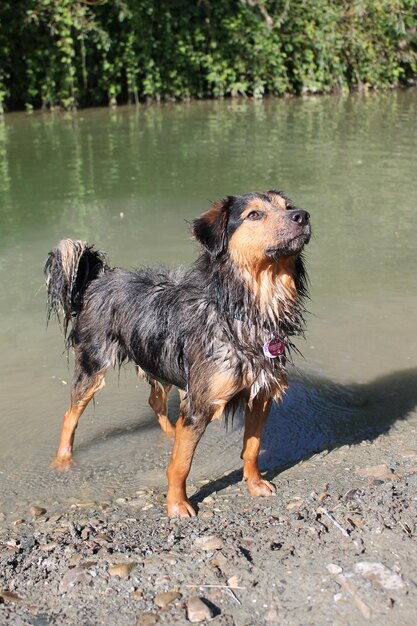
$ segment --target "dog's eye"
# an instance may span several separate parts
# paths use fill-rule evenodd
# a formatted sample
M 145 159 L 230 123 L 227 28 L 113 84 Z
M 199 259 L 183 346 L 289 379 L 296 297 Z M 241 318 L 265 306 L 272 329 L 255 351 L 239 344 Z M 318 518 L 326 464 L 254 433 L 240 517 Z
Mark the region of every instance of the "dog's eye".
M 254 210 L 255 211 L 251 211 L 247 216 L 247 219 L 255 221 L 256 220 L 258 220 L 262 218 L 264 214 L 263 212 Z

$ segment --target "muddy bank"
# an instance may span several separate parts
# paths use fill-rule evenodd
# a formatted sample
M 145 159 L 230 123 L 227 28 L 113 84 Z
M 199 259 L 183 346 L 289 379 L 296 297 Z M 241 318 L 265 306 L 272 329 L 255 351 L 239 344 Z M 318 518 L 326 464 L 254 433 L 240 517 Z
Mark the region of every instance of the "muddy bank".
M 282 624 L 414 624 L 417 607 L 417 552 L 416 548 L 417 474 L 416 418 L 412 418 L 373 441 L 321 453 L 294 466 L 268 475 L 277 485 L 277 497 L 265 499 L 251 499 L 237 472 L 191 486 L 192 499 L 199 509 L 198 517 L 188 521 L 168 521 L 166 517 L 163 491 L 116 492 L 109 484 L 107 501 L 37 502 L 30 508 L 0 513 L 0 623 L 38 626 L 72 624 L 169 624 L 212 619 L 216 625 Z

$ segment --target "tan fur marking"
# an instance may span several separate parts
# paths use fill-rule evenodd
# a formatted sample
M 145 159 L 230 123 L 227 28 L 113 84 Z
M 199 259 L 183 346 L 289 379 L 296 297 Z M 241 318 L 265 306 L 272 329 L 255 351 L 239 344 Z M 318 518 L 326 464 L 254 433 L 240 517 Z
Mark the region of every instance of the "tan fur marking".
M 296 288 L 294 278 L 295 260 L 297 256 L 284 257 L 273 259 L 267 256 L 266 250 L 277 245 L 277 234 L 282 233 L 282 238 L 288 237 L 288 225 L 285 215 L 285 200 L 278 195 L 273 195 L 270 203 L 257 198 L 250 203 L 242 214 L 243 222 L 230 238 L 229 247 L 230 256 L 250 286 L 255 296 L 259 298 L 260 307 L 263 311 L 272 303 L 278 284 L 282 286 L 287 297 L 294 299 L 296 295 Z M 262 211 L 264 215 L 263 219 L 253 221 L 244 219 L 253 211 Z
M 166 433 L 168 437 L 173 437 L 175 433 L 175 428 L 168 416 L 168 395 L 172 385 L 163 385 L 155 381 L 155 384 L 152 384 L 148 403 L 154 411 L 158 420 L 161 429 Z
M 232 372 L 219 372 L 212 376 L 210 383 L 210 397 L 214 403 L 222 402 L 226 402 L 238 392 L 240 386 Z
M 183 423 L 185 418 L 181 415 L 178 420 L 176 428 L 174 445 L 170 463 L 167 470 L 168 483 L 167 506 L 167 512 L 169 517 L 191 517 L 197 515 L 187 497 L 186 490 L 186 480 L 190 470 L 192 461 L 196 447 L 203 433 L 190 427 L 185 427 Z
M 254 496 L 269 496 L 275 494 L 275 489 L 274 485 L 263 479 L 260 474 L 258 462 L 261 437 L 270 407 L 271 402 L 270 398 L 261 397 L 254 399 L 252 408 L 247 408 L 245 415 L 245 426 L 243 447 L 242 451 L 243 467 L 243 477 L 247 485 L 250 494 Z
M 60 468 L 72 462 L 73 443 L 76 429 L 80 418 L 88 404 L 97 392 L 105 386 L 105 374 L 106 370 L 101 370 L 95 377 L 90 388 L 85 393 L 83 397 L 77 400 L 72 399 L 70 408 L 65 414 L 58 448 L 55 459 L 53 461 L 53 466 Z

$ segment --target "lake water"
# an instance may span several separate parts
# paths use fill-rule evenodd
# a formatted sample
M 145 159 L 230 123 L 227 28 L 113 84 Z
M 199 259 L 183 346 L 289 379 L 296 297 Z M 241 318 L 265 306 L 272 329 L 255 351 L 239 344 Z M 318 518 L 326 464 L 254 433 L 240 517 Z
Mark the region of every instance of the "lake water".
M 48 251 L 63 237 L 84 239 L 109 253 L 111 263 L 123 267 L 188 264 L 196 257 L 197 247 L 190 237 L 186 222 L 208 208 L 211 201 L 227 194 L 278 187 L 311 213 L 314 236 L 305 253 L 311 280 L 307 339 L 297 341 L 303 355 L 291 372 L 291 387 L 281 407 L 273 407 L 263 444 L 262 465 L 266 468 L 283 467 L 319 449 L 357 442 L 387 431 L 400 419 L 416 419 L 417 389 L 417 219 L 416 200 L 417 91 L 378 95 L 254 101 L 200 102 L 48 114 L 7 114 L 0 123 L 0 347 L 0 485 L 3 511 L 18 504 L 55 498 L 102 497 L 107 486 L 131 493 L 143 486 L 165 489 L 165 470 L 172 447 L 160 430 L 147 403 L 148 385 L 137 382 L 132 366 L 108 374 L 107 385 L 81 419 L 75 442 L 76 468 L 62 475 L 48 469 L 56 448 L 63 414 L 68 404 L 72 372 L 57 323 L 46 326 L 42 265 Z M 210 478 L 240 467 L 241 427 L 238 419 L 226 435 L 221 424 L 211 424 L 199 446 L 190 479 Z M 179 404 L 173 392 L 169 408 L 174 416 Z

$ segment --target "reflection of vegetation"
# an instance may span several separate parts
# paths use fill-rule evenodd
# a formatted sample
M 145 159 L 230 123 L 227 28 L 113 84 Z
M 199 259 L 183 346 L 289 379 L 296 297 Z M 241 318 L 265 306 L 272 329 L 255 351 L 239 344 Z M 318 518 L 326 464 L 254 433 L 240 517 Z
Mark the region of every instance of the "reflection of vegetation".
M 412 82 L 417 74 L 417 12 L 415 0 L 311 0 L 221 0 L 101 0 L 2 0 L 0 4 L 0 108 L 74 106 L 133 101 L 149 98 L 180 98 L 247 94 L 259 97 L 264 94 L 327 92 L 343 88 L 384 87 Z

